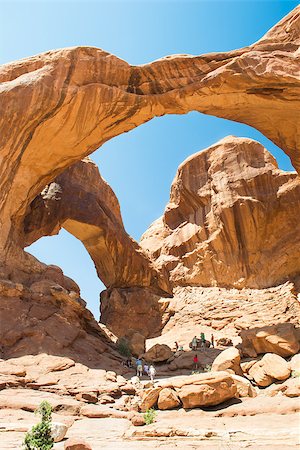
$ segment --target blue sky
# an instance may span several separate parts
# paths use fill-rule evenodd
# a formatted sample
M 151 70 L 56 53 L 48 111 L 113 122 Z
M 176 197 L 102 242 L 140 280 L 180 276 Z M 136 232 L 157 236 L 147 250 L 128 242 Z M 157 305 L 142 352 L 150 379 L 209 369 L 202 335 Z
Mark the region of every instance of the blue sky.
M 143 64 L 170 54 L 198 54 L 216 51 L 227 51 L 253 43 L 299 3 L 287 0 L 251 1 L 200 1 L 179 0 L 133 1 L 53 1 L 0 0 L 0 64 L 52 49 L 78 45 L 89 45 L 102 48 L 134 64 Z M 155 119 L 130 132 L 105 143 L 92 157 L 99 166 L 101 173 L 113 188 L 119 199 L 127 232 L 137 240 L 152 222 L 161 215 L 168 200 L 170 187 L 178 166 L 186 157 L 206 147 L 229 134 L 257 139 L 275 156 L 281 168 L 285 170 L 293 170 L 288 157 L 260 133 L 248 126 L 196 113 L 183 116 L 167 116 Z M 98 280 L 93 264 L 81 243 L 63 230 L 58 236 L 43 238 L 31 246 L 29 251 L 44 262 L 58 265 L 79 284 L 82 294 L 97 319 L 99 315 L 99 293 L 104 285 Z

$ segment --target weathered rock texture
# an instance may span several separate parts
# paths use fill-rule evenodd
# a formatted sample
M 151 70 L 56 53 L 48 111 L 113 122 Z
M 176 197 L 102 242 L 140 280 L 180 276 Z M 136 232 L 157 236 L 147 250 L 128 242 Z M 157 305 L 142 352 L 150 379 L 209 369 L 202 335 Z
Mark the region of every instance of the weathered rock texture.
M 225 53 L 216 53 L 194 57 L 185 55 L 169 57 L 140 67 L 133 66 L 102 50 L 88 47 L 78 47 L 52 51 L 5 65 L 0 68 L 0 259 L 0 278 L 4 280 L 1 295 L 1 311 L 5 317 L 5 323 L 12 331 L 16 326 L 15 311 L 24 312 L 17 327 L 19 335 L 6 344 L 5 352 L 27 352 L 32 345 L 43 351 L 50 336 L 55 342 L 48 347 L 56 352 L 61 340 L 76 353 L 83 352 L 87 357 L 94 344 L 87 343 L 94 337 L 98 341 L 100 330 L 92 320 L 87 319 L 83 327 L 82 321 L 86 314 L 84 309 L 77 313 L 68 299 L 73 296 L 69 280 L 61 275 L 61 282 L 55 282 L 58 275 L 24 251 L 24 220 L 37 201 L 36 197 L 48 186 L 42 197 L 51 195 L 50 184 L 69 167 L 91 153 L 108 140 L 155 117 L 170 113 L 182 114 L 194 110 L 246 123 L 258 129 L 283 149 L 291 158 L 296 169 L 300 170 L 300 159 L 297 144 L 299 136 L 299 66 L 297 58 L 299 39 L 299 8 L 296 8 L 260 40 L 251 46 Z M 63 225 L 83 241 L 95 260 L 99 274 L 104 276 L 108 285 L 143 283 L 150 287 L 160 285 L 147 261 L 141 275 L 126 275 L 126 268 L 116 268 L 110 278 L 108 272 L 116 252 L 116 242 L 106 233 L 103 264 L 93 252 L 101 241 L 91 242 L 98 238 L 102 220 L 109 225 L 113 214 L 105 212 L 91 224 L 84 214 L 80 217 L 70 211 L 54 226 Z M 58 327 L 57 315 L 51 320 L 51 313 L 44 318 L 44 311 L 34 312 L 38 305 L 35 301 L 36 292 L 40 299 L 49 300 L 46 310 L 56 307 L 57 294 L 61 303 L 59 311 L 61 323 Z M 287 181 L 278 185 L 278 197 L 287 202 L 285 192 L 289 190 L 289 197 L 294 200 L 297 182 L 294 175 L 285 175 Z M 242 286 L 252 279 L 248 261 L 240 247 L 241 267 L 236 262 L 233 274 L 237 269 L 244 280 L 237 285 Z M 292 264 L 294 251 L 279 239 L 279 246 L 292 251 L 290 260 L 282 259 L 284 265 Z M 130 251 L 137 247 L 133 244 L 127 255 L 136 261 L 145 261 L 143 256 Z M 69 343 L 64 339 L 65 315 L 68 319 Z M 41 325 L 46 320 L 52 322 L 45 336 Z M 42 282 L 45 278 L 51 282 L 44 288 L 31 285 Z M 84 337 L 83 347 L 74 347 L 82 332 Z M 34 234 L 27 216 L 25 231 Z M 250 207 L 252 200 L 245 199 L 243 211 Z M 288 221 L 293 221 L 293 216 L 287 215 L 281 226 Z M 262 284 L 257 273 L 254 286 Z M 80 324 L 78 336 L 73 321 Z M 1 330 L 1 335 L 6 339 L 5 330 Z M 253 222 L 249 231 L 256 230 Z M 90 196 L 79 189 L 85 198 Z M 286 239 L 295 238 L 292 232 Z M 37 340 L 41 330 L 43 339 Z M 14 284 L 7 288 L 6 282 Z M 37 333 L 30 330 L 36 326 Z M 286 272 L 291 273 L 290 265 Z M 286 276 L 282 268 L 281 275 Z
M 142 237 L 141 246 L 149 251 L 160 267 L 167 268 L 174 285 L 191 285 L 263 288 L 276 285 L 300 274 L 300 234 L 299 227 L 300 205 L 300 180 L 296 173 L 279 170 L 276 162 L 269 152 L 260 144 L 250 139 L 229 136 L 209 148 L 190 157 L 180 165 L 171 188 L 170 201 L 166 208 L 163 216 L 155 222 Z
M 126 232 L 124 228 L 118 200 L 110 186 L 102 178 L 96 165 L 90 159 L 86 158 L 76 163 L 66 170 L 44 189 L 41 194 L 34 199 L 30 206 L 30 210 L 24 219 L 24 245 L 28 246 L 42 236 L 57 234 L 62 227 L 82 241 L 94 262 L 99 277 L 107 287 L 111 288 L 115 286 L 121 287 L 140 286 L 151 287 L 152 290 L 161 294 L 165 291 L 170 291 L 167 275 L 163 276 L 154 268 L 152 263 L 139 246 Z
M 1 228 L 0 247 L 2 260 L 9 261 L 20 246 L 20 231 L 27 208 L 44 187 L 74 162 L 91 153 L 106 141 L 155 117 L 170 113 L 184 113 L 194 110 L 246 123 L 258 129 L 289 154 L 296 169 L 300 168 L 299 151 L 297 147 L 299 140 L 299 63 L 297 57 L 299 42 L 299 8 L 295 8 L 260 40 L 249 47 L 225 53 L 215 53 L 194 57 L 185 55 L 168 57 L 143 66 L 133 66 L 100 49 L 88 47 L 78 47 L 53 51 L 4 65 L 0 68 L 1 98 L 0 146 L 1 152 L 0 183 L 0 218 Z
M 265 289 L 231 289 L 212 287 L 178 287 L 174 289 L 174 296 L 164 314 L 166 322 L 161 336 L 148 341 L 148 346 L 158 343 L 168 344 L 172 349 L 175 341 L 185 346 L 185 350 L 188 350 L 188 344 L 194 336 L 203 331 L 208 339 L 214 334 L 215 342 L 222 338 L 231 338 L 237 345 L 241 340 L 240 333 L 244 339 L 242 350 L 256 356 L 256 348 L 263 352 L 278 352 L 280 348 L 290 349 L 291 343 L 293 350 L 289 353 L 285 353 L 285 356 L 296 353 L 298 346 L 294 327 L 300 328 L 300 304 L 297 298 L 297 292 L 293 283 L 289 282 L 276 287 Z M 277 326 L 283 331 L 279 334 L 273 326 Z M 265 330 L 266 331 L 257 338 L 255 334 Z M 192 365 L 192 357 L 187 363 Z

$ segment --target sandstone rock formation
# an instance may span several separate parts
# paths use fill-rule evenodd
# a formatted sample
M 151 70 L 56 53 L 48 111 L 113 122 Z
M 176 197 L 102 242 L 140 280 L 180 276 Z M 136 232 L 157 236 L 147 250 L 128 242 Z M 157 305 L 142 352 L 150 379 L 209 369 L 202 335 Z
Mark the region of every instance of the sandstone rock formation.
M 0 130 L 0 236 L 1 322 L 6 326 L 0 332 L 5 356 L 44 351 L 87 359 L 87 365 L 92 361 L 112 364 L 119 360 L 114 353 L 111 358 L 105 354 L 107 344 L 101 330 L 85 308 L 77 286 L 57 269 L 46 266 L 22 250 L 25 245 L 43 234 L 56 232 L 62 225 L 83 241 L 95 262 L 99 273 L 110 287 L 144 286 L 169 292 L 162 265 L 159 272 L 124 232 L 118 213 L 118 206 L 108 187 L 98 177 L 97 182 L 104 191 L 99 195 L 90 185 L 87 192 L 77 185 L 77 192 L 90 202 L 90 207 L 100 201 L 97 218 L 94 212 L 64 199 L 66 191 L 60 192 L 60 201 L 56 204 L 58 177 L 60 184 L 74 171 L 88 166 L 78 162 L 108 140 L 155 117 L 170 113 L 182 114 L 193 110 L 246 123 L 257 128 L 281 147 L 291 158 L 296 169 L 300 169 L 300 161 L 297 143 L 299 132 L 299 70 L 297 57 L 299 12 L 297 7 L 258 42 L 243 49 L 194 57 L 185 55 L 170 57 L 139 67 L 133 66 L 99 49 L 87 47 L 78 47 L 53 51 L 2 66 L 0 70 L 1 99 Z M 277 236 L 269 236 L 270 242 L 265 243 L 265 253 L 272 251 L 273 259 L 267 258 L 268 264 L 275 264 L 274 253 L 285 265 L 267 278 L 261 269 L 251 269 L 263 262 L 255 260 L 256 242 L 243 234 L 237 214 L 253 209 L 253 220 L 249 222 L 251 232 L 256 230 L 256 223 L 268 209 L 262 198 L 253 201 L 251 186 L 256 182 L 246 176 L 247 193 L 243 189 L 246 182 L 237 180 L 236 195 L 242 197 L 241 210 L 232 202 L 232 212 L 224 212 L 224 219 L 234 231 L 235 258 L 229 260 L 232 267 L 231 272 L 217 264 L 211 272 L 176 276 L 170 259 L 166 265 L 176 283 L 184 278 L 184 283 L 199 283 L 206 279 L 210 285 L 232 275 L 232 284 L 236 286 L 265 286 L 297 274 L 298 268 L 294 255 L 298 247 L 298 240 L 294 232 L 297 225 L 289 208 L 292 202 L 294 212 L 298 211 L 299 183 L 294 174 L 283 174 L 275 168 L 273 159 L 264 153 L 264 157 L 255 157 L 252 173 L 257 175 L 255 163 L 265 166 L 264 183 L 273 185 L 270 179 L 276 178 L 274 199 L 280 201 L 284 220 L 277 218 L 287 229 L 272 230 Z M 183 233 L 187 246 L 199 243 L 196 228 L 206 221 L 196 216 Z M 220 243 L 208 242 L 228 264 L 229 253 Z M 69 210 L 67 214 L 55 207 L 49 223 L 45 220 L 45 210 L 59 203 Z M 126 257 L 132 261 L 134 270 L 120 257 L 120 246 L 127 251 Z M 107 198 L 114 203 L 111 211 L 100 211 Z M 112 224 L 119 227 L 120 233 L 113 237 L 107 228 Z M 243 156 L 237 166 L 242 167 L 249 155 L 245 144 Z M 151 326 L 158 331 L 164 324 L 160 318 L 160 324 Z M 218 224 L 212 221 L 209 226 L 217 232 Z M 137 264 L 142 267 L 141 274 L 134 273 Z M 192 256 L 184 254 L 190 268 Z M 280 235 L 280 231 L 285 233 L 287 244 Z M 208 252 L 207 256 L 209 263 L 214 257 Z M 273 224 L 273 216 L 267 215 L 268 220 Z M 64 171 L 74 164 L 73 168 L 63 175 Z M 292 239 L 294 243 L 292 249 L 288 244 Z M 204 236 L 198 228 L 202 243 Z M 94 169 L 89 165 L 90 177 Z M 288 250 L 291 258 L 284 258 Z M 153 310 L 161 311 L 160 305 Z
M 121 287 L 140 286 L 151 287 L 152 290 L 164 295 L 164 291 L 170 291 L 167 276 L 163 277 L 155 268 L 139 246 L 125 231 L 122 220 L 119 203 L 113 191 L 100 175 L 98 168 L 89 158 L 85 159 L 74 164 L 66 170 L 44 189 L 41 194 L 34 199 L 24 221 L 24 245 L 27 246 L 43 236 L 57 234 L 62 227 L 79 239 L 83 243 L 94 262 L 99 277 L 107 287 L 112 288 L 116 286 Z
M 118 288 L 108 289 L 101 292 L 100 300 L 101 322 L 105 324 L 116 336 L 124 336 L 128 330 L 128 326 L 133 326 L 136 331 L 143 334 L 147 338 L 159 335 L 162 329 L 168 320 L 170 316 L 167 310 L 169 304 L 169 300 L 154 293 L 152 289 L 136 287 Z
M 173 356 L 173 353 L 169 346 L 168 346 L 164 344 L 156 344 L 148 350 L 147 351 L 143 356 L 143 357 L 146 361 L 155 362 L 162 362 L 166 361 Z
M 249 139 L 230 137 L 224 139 L 207 149 L 193 155 L 180 165 L 171 188 L 170 201 L 165 210 L 163 217 L 154 222 L 142 237 L 141 246 L 148 250 L 159 266 L 167 268 L 174 285 L 190 285 L 263 288 L 276 285 L 300 274 L 300 236 L 298 219 L 300 214 L 300 180 L 296 173 L 279 170 L 276 161 L 259 143 Z
M 231 373 L 234 373 L 238 375 L 243 375 L 243 373 L 240 364 L 241 360 L 240 353 L 238 349 L 234 347 L 230 347 L 219 354 L 212 364 L 212 371 L 227 371 Z
M 53 51 L 2 66 L 0 70 L 1 96 L 1 138 L 0 145 L 2 161 L 0 171 L 0 218 L 1 226 L 0 249 L 2 264 L 16 264 L 17 260 L 32 270 L 32 259 L 27 257 L 21 252 L 20 232 L 27 209 L 35 197 L 57 176 L 73 163 L 91 153 L 104 142 L 155 117 L 170 113 L 184 113 L 194 110 L 246 123 L 257 128 L 290 155 L 296 170 L 300 165 L 299 151 L 297 145 L 299 134 L 299 66 L 297 58 L 297 51 L 299 44 L 299 8 L 296 8 L 260 40 L 249 47 L 225 53 L 216 53 L 193 57 L 185 55 L 168 57 L 140 67 L 130 65 L 124 61 L 99 49 L 88 47 L 78 47 Z
M 271 352 L 284 357 L 294 355 L 299 351 L 300 347 L 297 331 L 293 325 L 289 323 L 280 323 L 273 326 L 267 326 L 259 328 L 258 327 L 247 330 L 242 330 L 240 334 L 242 341 L 241 350 L 245 356 L 255 357 L 259 354 L 264 353 Z
M 255 381 L 258 386 L 266 387 L 273 383 L 276 380 L 286 380 L 290 375 L 290 369 L 287 362 L 283 358 L 278 355 L 270 353 L 268 353 L 263 356 L 263 358 L 252 365 L 248 372 L 249 376 Z
M 180 401 L 175 391 L 169 388 L 163 388 L 160 392 L 158 398 L 158 408 L 161 410 L 167 410 L 176 408 L 180 406 Z

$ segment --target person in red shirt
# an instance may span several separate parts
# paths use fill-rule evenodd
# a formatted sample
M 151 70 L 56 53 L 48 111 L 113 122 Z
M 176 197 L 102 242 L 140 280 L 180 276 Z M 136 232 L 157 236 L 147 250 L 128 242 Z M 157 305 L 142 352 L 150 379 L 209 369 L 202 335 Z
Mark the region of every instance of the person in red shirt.
M 199 362 L 197 354 L 195 354 L 193 359 L 194 365 L 194 369 L 198 369 L 198 364 Z

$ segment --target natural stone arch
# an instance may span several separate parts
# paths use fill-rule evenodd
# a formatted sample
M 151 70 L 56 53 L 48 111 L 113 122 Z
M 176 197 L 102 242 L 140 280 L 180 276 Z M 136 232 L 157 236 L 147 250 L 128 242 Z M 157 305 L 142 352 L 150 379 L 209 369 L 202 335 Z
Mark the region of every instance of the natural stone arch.
M 192 57 L 187 55 L 170 57 L 142 66 L 132 66 L 116 57 L 96 48 L 79 47 L 49 52 L 3 66 L 0 71 L 2 113 L 1 118 L 1 151 L 0 186 L 1 228 L 0 249 L 5 262 L 22 246 L 20 239 L 20 229 L 28 206 L 47 184 L 74 162 L 91 153 L 106 141 L 119 134 L 126 132 L 156 116 L 173 113 L 182 114 L 193 110 L 246 123 L 255 127 L 283 149 L 291 158 L 296 169 L 300 170 L 300 161 L 297 141 L 299 134 L 299 63 L 296 57 L 299 41 L 299 6 L 255 44 L 236 51 Z

